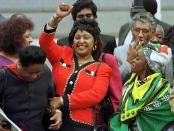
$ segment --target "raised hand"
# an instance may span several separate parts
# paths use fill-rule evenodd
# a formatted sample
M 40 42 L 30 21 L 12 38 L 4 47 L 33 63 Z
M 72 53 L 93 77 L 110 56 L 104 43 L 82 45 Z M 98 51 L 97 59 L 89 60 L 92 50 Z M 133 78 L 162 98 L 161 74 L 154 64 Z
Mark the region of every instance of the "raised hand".
M 64 17 L 70 14 L 73 7 L 74 6 L 67 4 L 63 3 L 59 5 L 58 6 L 56 10 L 56 15 L 60 17 Z

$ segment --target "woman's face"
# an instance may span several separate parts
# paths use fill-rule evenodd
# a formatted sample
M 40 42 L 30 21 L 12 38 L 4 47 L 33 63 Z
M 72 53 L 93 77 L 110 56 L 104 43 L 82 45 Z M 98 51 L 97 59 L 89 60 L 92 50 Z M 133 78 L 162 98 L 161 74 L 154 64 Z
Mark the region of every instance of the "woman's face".
M 26 30 L 26 31 L 23 35 L 24 42 L 23 46 L 25 47 L 28 46 L 32 43 L 33 39 L 31 35 L 32 30 L 31 32 L 31 30 Z
M 81 31 L 82 30 L 77 30 L 77 32 L 75 34 L 72 47 L 73 47 L 77 55 L 84 57 L 89 56 L 91 56 L 93 47 L 94 47 L 94 37 L 88 32 L 83 30 Z
M 134 58 L 130 64 L 131 64 L 132 72 L 136 73 L 137 74 L 142 74 L 145 69 L 146 71 L 147 64 L 144 54 L 142 50 L 139 50 L 136 58 Z

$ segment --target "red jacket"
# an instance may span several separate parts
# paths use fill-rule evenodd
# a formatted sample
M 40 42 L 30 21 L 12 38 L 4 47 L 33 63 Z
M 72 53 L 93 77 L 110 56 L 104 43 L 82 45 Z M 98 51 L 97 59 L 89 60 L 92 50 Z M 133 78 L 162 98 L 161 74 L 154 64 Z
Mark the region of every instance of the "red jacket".
M 58 96 L 63 96 L 64 102 L 65 107 L 64 107 L 68 112 L 68 114 L 64 113 L 69 120 L 67 120 L 73 123 L 82 125 L 93 126 L 93 116 L 94 112 L 92 109 L 93 106 L 97 104 L 103 99 L 107 92 L 110 77 L 112 69 L 106 64 L 102 62 L 100 65 L 99 62 L 92 62 L 82 66 L 83 67 L 78 67 L 78 62 L 77 58 L 74 54 L 74 50 L 72 48 L 64 46 L 63 47 L 56 44 L 53 39 L 54 39 L 54 33 L 50 34 L 46 34 L 44 31 L 40 36 L 40 42 L 39 40 L 40 45 L 45 51 L 50 62 L 52 66 L 52 71 L 57 91 Z M 96 75 L 95 73 L 99 64 L 99 67 Z

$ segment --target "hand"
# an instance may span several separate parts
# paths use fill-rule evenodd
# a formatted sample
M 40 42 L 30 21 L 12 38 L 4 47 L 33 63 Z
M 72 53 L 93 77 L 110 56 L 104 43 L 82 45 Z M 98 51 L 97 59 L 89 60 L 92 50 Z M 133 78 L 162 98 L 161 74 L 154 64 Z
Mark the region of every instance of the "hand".
M 64 17 L 70 14 L 71 10 L 72 10 L 73 6 L 68 4 L 63 3 L 61 4 L 57 7 L 56 14 L 56 15 L 60 17 Z
M 3 127 L 6 125 L 6 124 L 7 123 L 2 120 L 0 120 L 0 131 L 10 131 L 12 129 L 7 129 Z
M 136 59 L 136 57 L 138 53 L 138 51 L 141 47 L 142 49 L 143 43 L 143 41 L 137 41 L 129 45 L 129 48 L 127 54 L 127 59 L 128 63 L 132 63 L 131 62 L 135 57 Z
M 62 112 L 58 110 L 59 111 L 55 111 L 55 114 L 49 119 L 52 121 L 54 121 L 54 123 L 50 125 L 49 129 L 55 130 L 59 129 L 62 124 Z
M 51 110 L 55 110 L 60 108 L 63 104 L 63 100 L 62 102 L 63 99 L 60 97 L 53 97 L 55 98 L 51 98 L 49 103 L 49 107 Z

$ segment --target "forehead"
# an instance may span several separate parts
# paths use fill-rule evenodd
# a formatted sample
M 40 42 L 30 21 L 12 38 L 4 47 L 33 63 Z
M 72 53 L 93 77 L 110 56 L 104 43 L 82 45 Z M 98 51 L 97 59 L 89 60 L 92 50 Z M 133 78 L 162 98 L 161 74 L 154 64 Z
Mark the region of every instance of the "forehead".
M 150 29 L 150 23 L 148 22 L 139 21 L 135 21 L 134 28 L 148 29 Z
M 26 32 L 22 35 L 30 35 L 32 31 L 30 30 L 26 30 Z
M 163 28 L 159 25 L 157 25 L 155 33 L 157 34 L 161 34 L 164 35 L 163 32 Z
M 76 35 L 88 35 L 92 36 L 90 33 L 84 30 L 79 30 L 79 28 L 75 34 Z
M 88 8 L 85 8 L 81 10 L 77 13 L 77 15 L 86 14 L 92 14 L 92 10 Z

